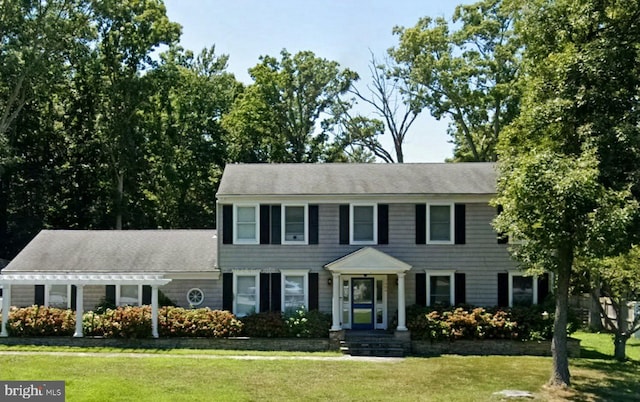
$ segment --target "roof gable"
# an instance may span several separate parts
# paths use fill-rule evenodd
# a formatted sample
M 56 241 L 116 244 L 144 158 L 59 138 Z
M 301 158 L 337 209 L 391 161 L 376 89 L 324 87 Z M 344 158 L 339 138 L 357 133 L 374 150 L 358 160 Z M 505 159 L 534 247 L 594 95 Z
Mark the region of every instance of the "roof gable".
M 332 272 L 344 274 L 389 274 L 405 272 L 411 269 L 411 265 L 387 254 L 371 247 L 364 247 L 354 252 L 335 261 L 325 265 L 326 269 Z

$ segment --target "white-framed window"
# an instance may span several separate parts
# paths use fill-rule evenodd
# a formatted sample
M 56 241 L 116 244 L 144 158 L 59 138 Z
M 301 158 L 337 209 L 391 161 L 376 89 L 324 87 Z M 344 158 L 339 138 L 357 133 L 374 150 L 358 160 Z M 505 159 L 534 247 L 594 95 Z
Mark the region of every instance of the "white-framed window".
M 377 244 L 377 204 L 350 204 L 350 244 Z
M 509 307 L 520 306 L 529 306 L 534 304 L 538 304 L 538 276 L 526 276 L 522 273 L 516 272 L 509 272 Z
M 193 288 L 188 290 L 186 295 L 187 301 L 188 302 L 190 306 L 197 306 L 201 305 L 204 301 L 205 296 L 203 291 L 201 289 L 197 288 Z
M 133 285 L 116 285 L 116 306 L 142 306 L 142 285 L 135 284 Z
M 234 244 L 259 244 L 259 231 L 258 227 L 259 219 L 259 207 L 255 203 L 250 205 L 234 205 Z
M 308 270 L 290 270 L 281 273 L 281 278 L 282 282 L 281 286 L 282 292 L 282 308 L 285 312 L 303 307 L 308 308 Z
M 233 277 L 234 299 L 233 311 L 236 316 L 241 317 L 261 311 L 260 310 L 260 291 L 259 270 L 252 270 L 250 271 L 234 271 Z
M 454 205 L 451 203 L 431 203 L 427 205 L 427 244 L 454 244 Z
M 455 302 L 455 271 L 449 270 L 430 270 L 432 271 L 426 271 L 427 306 L 452 306 Z
M 53 284 L 51 285 L 46 285 L 45 294 L 45 305 L 47 306 L 66 309 L 71 307 L 72 300 L 71 295 L 71 285 L 59 284 Z
M 282 206 L 282 244 L 308 244 L 308 205 L 285 205 Z

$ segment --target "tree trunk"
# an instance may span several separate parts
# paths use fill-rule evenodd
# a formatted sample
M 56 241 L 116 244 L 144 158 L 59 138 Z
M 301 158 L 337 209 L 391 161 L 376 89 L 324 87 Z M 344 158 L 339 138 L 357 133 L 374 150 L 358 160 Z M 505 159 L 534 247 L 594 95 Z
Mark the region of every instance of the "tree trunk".
M 555 297 L 556 304 L 555 309 L 554 329 L 552 343 L 552 356 L 553 364 L 551 377 L 549 381 L 549 386 L 560 387 L 565 387 L 570 386 L 570 380 L 567 341 L 568 303 L 569 283 L 573 258 L 572 249 L 563 249 L 559 251 L 559 263 L 557 275 L 557 287 Z
M 122 230 L 122 220 L 123 198 L 123 188 L 124 174 L 120 172 L 117 177 L 118 182 L 117 183 L 117 194 L 116 217 L 116 230 Z
M 600 287 L 595 287 L 591 290 L 590 295 L 589 322 L 589 329 L 595 332 L 599 332 L 603 330 L 602 320 L 601 313 L 601 308 L 599 307 L 600 301 Z
M 626 344 L 630 335 L 628 329 L 628 308 L 626 299 L 621 299 L 618 305 L 620 310 L 616 312 L 617 318 L 617 326 L 614 341 L 614 358 L 621 362 L 626 360 Z

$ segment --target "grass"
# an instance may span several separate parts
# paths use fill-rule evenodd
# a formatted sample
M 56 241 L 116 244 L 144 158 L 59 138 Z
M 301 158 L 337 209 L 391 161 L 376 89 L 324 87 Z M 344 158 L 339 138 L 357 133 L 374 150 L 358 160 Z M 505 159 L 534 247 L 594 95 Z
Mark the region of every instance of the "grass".
M 0 380 L 66 380 L 67 401 L 162 401 L 339 400 L 492 401 L 499 400 L 491 394 L 506 389 L 515 389 L 535 392 L 537 400 L 617 401 L 636 400 L 640 392 L 640 341 L 632 340 L 627 348 L 632 361 L 619 363 L 612 360 L 612 342 L 609 335 L 578 333 L 583 342 L 583 358 L 571 359 L 572 388 L 568 390 L 549 390 L 542 387 L 550 375 L 551 358 L 498 356 L 475 357 L 445 356 L 433 358 L 407 358 L 401 361 L 374 362 L 321 360 L 237 360 L 224 358 L 224 354 L 259 354 L 245 351 L 145 351 L 156 355 L 151 357 L 127 355 L 108 357 L 53 356 L 36 354 L 0 355 Z M 96 351 L 95 348 L 30 348 L 4 346 L 2 350 L 31 351 Z M 206 354 L 203 358 L 180 357 L 176 354 Z M 283 356 L 282 352 L 262 352 L 267 356 Z M 287 352 L 287 356 L 308 354 Z M 100 348 L 105 352 L 115 352 L 109 348 Z M 314 356 L 335 355 L 313 353 Z

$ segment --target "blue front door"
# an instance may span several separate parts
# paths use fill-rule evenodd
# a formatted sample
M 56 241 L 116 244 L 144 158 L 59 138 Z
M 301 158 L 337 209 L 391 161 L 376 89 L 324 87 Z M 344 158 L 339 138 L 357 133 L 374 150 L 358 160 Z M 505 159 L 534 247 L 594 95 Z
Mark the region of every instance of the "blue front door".
M 352 329 L 370 330 L 374 328 L 374 313 L 375 309 L 374 300 L 374 278 L 352 278 L 351 283 L 352 317 Z

